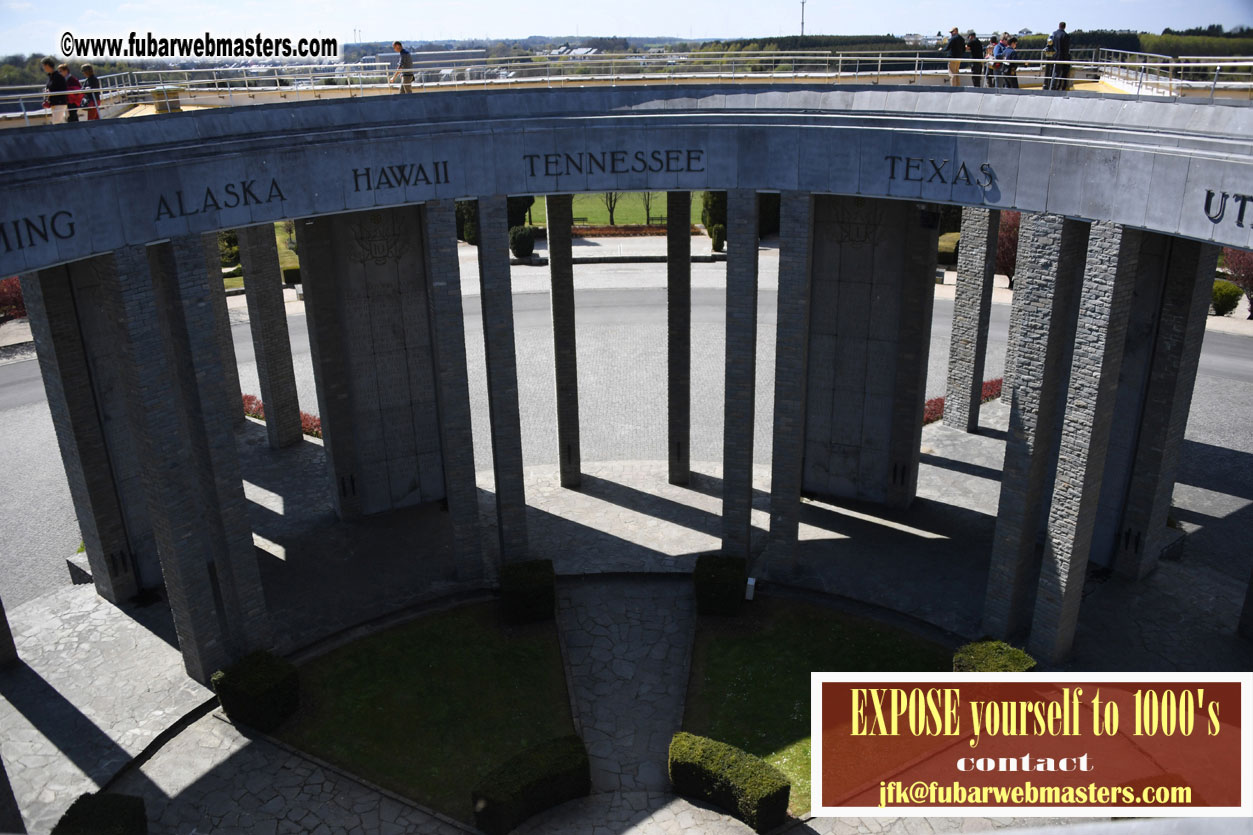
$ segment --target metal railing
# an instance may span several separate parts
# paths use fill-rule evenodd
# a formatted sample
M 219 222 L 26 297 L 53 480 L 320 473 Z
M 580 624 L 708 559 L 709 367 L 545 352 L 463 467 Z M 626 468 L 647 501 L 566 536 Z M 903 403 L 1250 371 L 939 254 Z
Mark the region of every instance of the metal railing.
M 947 83 L 949 58 L 936 52 L 906 51 L 818 51 L 634 53 L 422 60 L 418 53 L 411 72 L 413 91 L 475 88 L 610 86 L 643 84 L 789 82 L 907 86 Z M 397 91 L 401 83 L 391 81 L 397 68 L 385 62 L 137 70 L 100 76 L 101 109 L 107 117 L 147 106 L 161 112 L 189 107 L 237 106 L 269 102 L 376 95 Z M 1051 65 L 1069 65 L 1071 88 L 1077 80 L 1106 80 L 1125 92 L 1148 95 L 1236 95 L 1253 100 L 1253 59 L 1195 56 L 1180 58 L 1103 49 L 1075 50 L 1069 62 L 1046 60 L 1040 50 L 1021 50 L 1015 65 L 1019 86 L 1039 86 Z M 9 111 L 6 121 L 27 124 L 44 120 L 43 88 L 30 86 L 0 88 L 0 111 Z M 983 72 L 985 61 L 962 60 L 962 82 L 969 85 L 972 71 Z

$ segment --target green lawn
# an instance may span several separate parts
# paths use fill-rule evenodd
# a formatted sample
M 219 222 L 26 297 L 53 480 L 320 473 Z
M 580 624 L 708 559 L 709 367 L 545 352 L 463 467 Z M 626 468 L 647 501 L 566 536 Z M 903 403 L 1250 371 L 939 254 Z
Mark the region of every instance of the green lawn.
M 895 628 L 814 605 L 788 600 L 761 598 L 746 606 L 747 613 L 732 619 L 701 617 L 697 629 L 683 730 L 726 742 L 769 761 L 791 780 L 790 812 L 798 816 L 810 810 L 811 723 L 810 725 L 810 671 L 951 671 L 952 649 Z
M 585 222 L 575 221 L 582 225 L 609 225 L 608 212 L 601 194 L 574 194 L 572 215 L 576 218 L 586 218 Z M 615 225 L 645 225 L 645 214 L 641 192 L 623 192 L 615 210 Z M 536 225 L 546 225 L 544 196 L 538 196 L 531 208 L 531 224 Z M 654 192 L 651 213 L 655 218 L 667 215 L 665 192 Z M 700 192 L 692 192 L 691 222 L 695 224 L 700 222 L 701 207 Z
M 299 267 L 299 259 L 294 249 L 295 245 L 294 235 L 289 238 L 286 228 L 286 222 L 279 222 L 274 224 L 276 241 L 278 251 L 280 270 Z
M 530 745 L 574 731 L 554 623 L 512 628 L 500 625 L 496 603 L 482 603 L 434 614 L 355 642 L 301 666 L 301 708 L 276 734 L 292 745 L 462 821 L 472 822 L 471 790 L 481 776 Z

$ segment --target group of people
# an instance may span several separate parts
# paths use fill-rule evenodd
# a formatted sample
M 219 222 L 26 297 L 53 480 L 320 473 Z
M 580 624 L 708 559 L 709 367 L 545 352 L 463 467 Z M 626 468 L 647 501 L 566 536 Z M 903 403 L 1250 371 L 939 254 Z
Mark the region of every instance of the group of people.
M 1022 61 L 1017 49 L 1018 38 L 1007 32 L 994 35 L 986 46 L 971 29 L 963 39 L 958 27 L 952 27 L 949 41 L 943 49 L 949 57 L 948 68 L 949 84 L 954 87 L 961 86 L 960 74 L 963 63 L 969 65 L 973 86 L 981 87 L 985 80 L 988 87 L 1018 88 L 1017 70 Z M 1045 90 L 1066 90 L 1071 66 L 1065 62 L 1071 61 L 1070 36 L 1066 31 L 1066 22 L 1060 22 L 1056 31 L 1049 37 L 1043 50 Z
M 81 81 L 71 73 L 67 63 L 57 65 L 52 58 L 45 58 L 41 65 L 48 77 L 45 92 L 44 108 L 50 108 L 52 125 L 80 121 L 80 113 L 86 121 L 99 120 L 100 91 L 101 84 L 90 64 L 80 65 L 84 77 Z

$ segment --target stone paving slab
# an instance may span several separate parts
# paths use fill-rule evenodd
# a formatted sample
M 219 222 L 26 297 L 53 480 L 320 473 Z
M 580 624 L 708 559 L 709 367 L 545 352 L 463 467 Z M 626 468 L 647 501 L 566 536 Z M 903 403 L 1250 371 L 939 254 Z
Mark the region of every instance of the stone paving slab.
M 635 791 L 597 794 L 567 803 L 534 817 L 515 830 L 515 835 L 709 835 L 713 833 L 732 835 L 746 835 L 753 832 L 751 828 L 714 810 L 668 793 Z
M 669 742 L 682 723 L 694 629 L 694 603 L 691 584 L 686 577 L 563 579 L 558 587 L 558 618 L 582 736 L 589 752 L 594 792 L 666 792 L 669 788 L 667 768 Z
M 186 676 L 180 653 L 176 650 L 168 609 L 159 603 L 143 608 L 118 608 L 97 596 L 93 585 L 67 587 L 18 606 L 8 613 L 21 664 L 0 671 L 0 754 L 29 830 L 47 831 L 80 793 L 95 790 L 167 728 L 212 696 L 211 692 Z
M 195 722 L 140 769 L 118 781 L 115 791 L 144 796 L 152 832 L 179 835 L 206 833 L 257 835 L 294 833 L 362 835 L 412 833 L 423 835 L 465 835 L 465 831 L 286 751 L 266 741 L 249 739 L 231 724 L 211 714 Z

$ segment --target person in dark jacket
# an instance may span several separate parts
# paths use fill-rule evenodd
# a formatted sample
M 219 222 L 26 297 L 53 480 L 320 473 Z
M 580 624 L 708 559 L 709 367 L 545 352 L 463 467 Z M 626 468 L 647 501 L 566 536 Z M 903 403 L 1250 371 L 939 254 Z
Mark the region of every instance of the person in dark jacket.
M 1066 22 L 1058 23 L 1058 29 L 1050 36 L 1046 51 L 1050 45 L 1052 49 L 1052 56 L 1045 55 L 1055 61 L 1071 61 L 1070 37 L 1066 30 Z M 1070 66 L 1066 64 L 1050 64 L 1046 69 L 1046 74 L 1044 86 L 1045 90 L 1058 90 L 1063 91 L 1068 89 L 1068 80 L 1070 73 Z
M 959 74 L 962 61 L 966 53 L 966 44 L 960 33 L 959 28 L 955 26 L 950 30 L 951 36 L 945 48 L 949 58 L 948 66 L 949 82 L 950 86 L 956 87 L 960 86 Z
M 48 77 L 45 89 L 46 94 L 45 103 L 51 110 L 51 124 L 63 124 L 67 121 L 68 113 L 68 103 L 66 93 L 67 88 L 65 79 L 56 68 L 56 63 L 50 58 L 46 58 L 41 62 L 42 66 Z
M 68 64 L 63 63 L 58 66 L 58 71 L 65 80 L 67 91 L 67 101 L 68 109 L 67 122 L 79 122 L 79 109 L 82 103 L 81 85 L 79 81 L 70 71 Z
M 974 30 L 969 30 L 967 34 L 966 47 L 972 75 L 973 86 L 980 87 L 982 74 L 984 70 L 984 45 L 978 38 Z
M 1016 49 L 1018 41 L 1017 37 L 1010 37 L 1006 49 L 1001 53 L 1002 67 L 1001 71 L 1005 81 L 1004 87 L 1015 89 L 1019 89 L 1019 85 L 1016 77 L 1017 63 L 1020 59 L 1019 54 Z
M 93 66 L 89 64 L 82 64 L 81 69 L 84 75 L 82 86 L 84 90 L 82 106 L 86 113 L 87 121 L 99 120 L 99 113 L 101 82 L 94 72 Z

